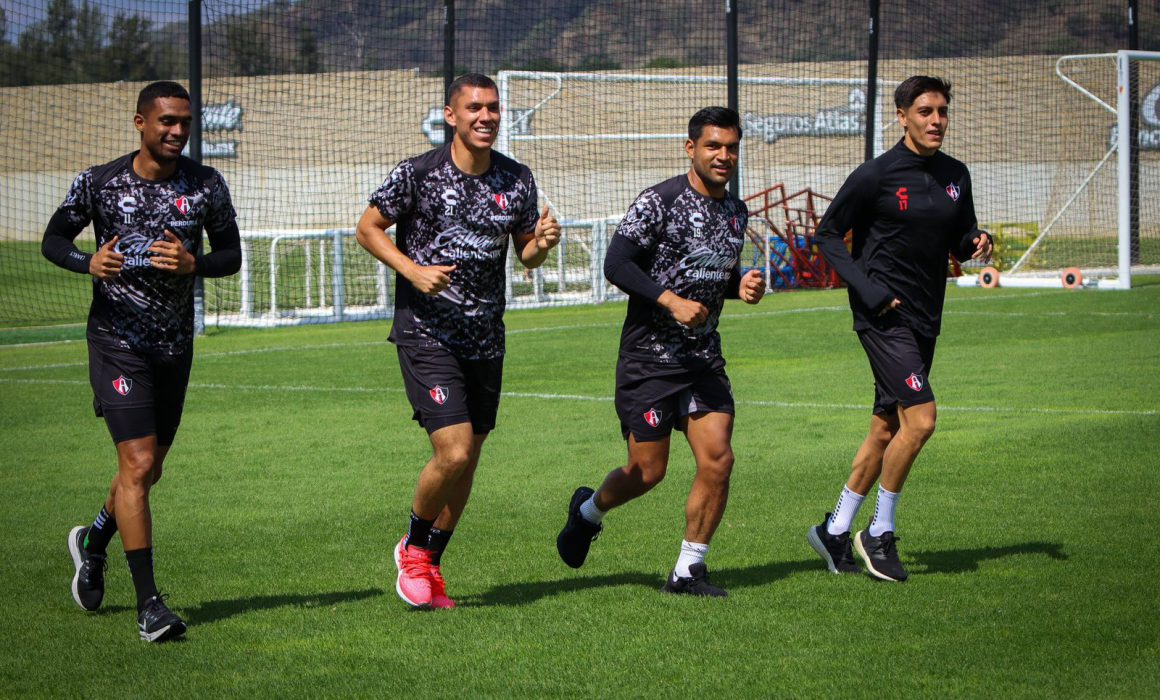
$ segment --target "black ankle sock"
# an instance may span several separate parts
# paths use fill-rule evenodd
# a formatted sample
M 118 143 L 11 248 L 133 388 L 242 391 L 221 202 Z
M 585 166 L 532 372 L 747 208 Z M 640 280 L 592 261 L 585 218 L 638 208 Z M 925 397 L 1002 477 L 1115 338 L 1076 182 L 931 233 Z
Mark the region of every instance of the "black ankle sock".
M 425 520 L 420 518 L 412 511 L 410 515 L 410 523 L 408 533 L 407 547 L 418 547 L 427 548 L 431 529 L 435 520 Z
M 431 560 L 433 565 L 439 566 L 441 557 L 449 542 L 453 534 L 454 530 L 443 530 L 431 526 L 427 547 L 432 553 Z
M 154 579 L 153 562 L 153 551 L 151 547 L 141 549 L 126 551 L 125 555 L 132 577 L 137 596 L 137 607 L 140 611 L 144 606 L 145 602 L 158 594 Z
M 87 533 L 84 548 L 89 554 L 102 556 L 106 554 L 107 546 L 117 530 L 117 524 L 115 519 L 103 505 L 101 510 Z

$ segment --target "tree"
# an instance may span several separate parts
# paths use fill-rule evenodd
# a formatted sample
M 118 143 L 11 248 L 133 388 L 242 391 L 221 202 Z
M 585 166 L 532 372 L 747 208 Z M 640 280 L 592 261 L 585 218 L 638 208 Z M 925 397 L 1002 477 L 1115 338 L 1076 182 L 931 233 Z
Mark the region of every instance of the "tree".
M 139 81 L 150 81 L 159 79 L 161 75 L 158 52 L 158 45 L 154 38 L 155 33 L 152 21 L 147 17 L 118 13 L 114 18 L 111 25 L 103 63 L 105 68 L 103 79 L 108 80 Z
M 298 34 L 296 55 L 294 59 L 295 72 L 310 74 L 320 72 L 321 68 L 321 59 L 316 37 L 312 29 L 308 26 L 303 26 Z
M 226 41 L 234 74 L 245 76 L 267 75 L 273 72 L 273 61 L 268 33 L 263 31 L 252 21 L 236 21 L 226 27 Z

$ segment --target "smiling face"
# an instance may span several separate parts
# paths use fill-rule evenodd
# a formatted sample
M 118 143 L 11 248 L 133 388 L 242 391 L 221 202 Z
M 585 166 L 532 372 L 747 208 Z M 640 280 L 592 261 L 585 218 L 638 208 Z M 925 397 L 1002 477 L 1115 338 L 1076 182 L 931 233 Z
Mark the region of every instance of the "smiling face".
M 445 120 L 455 130 L 454 138 L 462 143 L 469 151 L 478 152 L 490 149 L 496 140 L 500 119 L 500 104 L 497 90 L 489 87 L 477 87 L 468 85 L 462 87 L 453 94 L 449 104 L 444 107 Z
M 736 129 L 707 125 L 702 128 L 700 136 L 695 142 L 690 139 L 686 141 L 686 152 L 691 160 L 693 176 L 705 187 L 705 194 L 715 197 L 722 197 L 738 163 L 740 136 Z
M 930 91 L 922 94 L 907 108 L 897 108 L 897 115 L 899 122 L 904 128 L 904 142 L 909 149 L 923 156 L 931 156 L 941 148 L 949 120 L 948 115 L 948 101 L 941 92 Z
M 177 97 L 163 97 L 154 99 L 149 107 L 134 115 L 134 125 L 141 135 L 141 147 L 159 164 L 175 163 L 188 141 L 192 119 L 191 106 L 189 100 Z

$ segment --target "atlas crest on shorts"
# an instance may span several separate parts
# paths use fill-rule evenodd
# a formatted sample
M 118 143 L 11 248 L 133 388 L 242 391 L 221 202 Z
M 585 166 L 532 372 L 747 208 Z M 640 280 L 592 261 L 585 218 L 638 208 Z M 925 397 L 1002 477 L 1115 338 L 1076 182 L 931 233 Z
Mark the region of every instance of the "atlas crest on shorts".
M 923 380 L 922 376 L 916 373 L 912 373 L 905 381 L 909 388 L 916 392 L 920 391 L 923 387 Z
M 126 396 L 131 390 L 132 384 L 132 380 L 121 375 L 112 381 L 112 386 L 117 393 L 122 396 Z
M 662 417 L 662 413 L 654 408 L 651 408 L 643 414 L 644 421 L 651 427 L 656 428 L 660 424 Z
M 439 405 L 443 405 L 447 398 L 447 392 L 442 386 L 438 385 L 430 389 L 429 392 L 430 396 L 435 403 Z

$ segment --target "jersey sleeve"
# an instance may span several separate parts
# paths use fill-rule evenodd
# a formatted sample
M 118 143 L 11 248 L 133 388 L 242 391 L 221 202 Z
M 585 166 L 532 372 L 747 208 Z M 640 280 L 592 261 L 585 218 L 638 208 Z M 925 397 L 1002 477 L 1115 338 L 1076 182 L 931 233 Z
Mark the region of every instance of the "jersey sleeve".
M 639 195 L 630 207 L 616 229 L 615 236 L 622 236 L 640 248 L 646 250 L 651 250 L 655 248 L 660 239 L 664 227 L 663 205 L 660 195 L 653 190 L 649 189 Z
M 874 160 L 858 167 L 847 179 L 831 203 L 818 227 L 815 238 L 824 258 L 833 266 L 838 275 L 858 296 L 866 307 L 875 312 L 891 302 L 893 295 L 888 289 L 870 279 L 854 260 L 844 241 L 845 234 L 855 227 L 856 223 L 872 215 L 871 207 L 880 182 L 874 170 Z
M 960 237 L 956 240 L 952 240 L 949 246 L 959 261 L 969 260 L 977 247 L 973 240 L 980 235 L 973 199 L 973 189 L 969 171 L 964 174 L 962 190 L 962 202 L 959 214 L 959 224 L 956 228 L 956 232 Z
M 240 270 L 241 260 L 240 234 L 236 220 L 236 212 L 233 207 L 228 187 L 224 179 L 219 173 L 215 173 L 208 198 L 210 206 L 205 226 L 211 249 L 210 253 L 197 256 L 195 268 L 199 276 L 212 278 L 228 276 Z
M 414 165 L 409 160 L 402 162 L 394 169 L 383 183 L 371 195 L 368 200 L 370 205 L 376 207 L 384 217 L 392 222 L 396 222 L 415 208 L 416 188 Z
M 79 273 L 87 273 L 92 254 L 80 251 L 75 244 L 75 239 L 92 220 L 92 170 L 86 170 L 75 178 L 63 202 L 51 218 L 42 240 L 42 254 L 49 260 L 60 267 Z
M 513 233 L 520 234 L 534 232 L 539 217 L 538 190 L 533 176 L 530 170 L 526 170 L 522 180 L 528 192 L 524 205 L 518 214 L 512 229 Z

